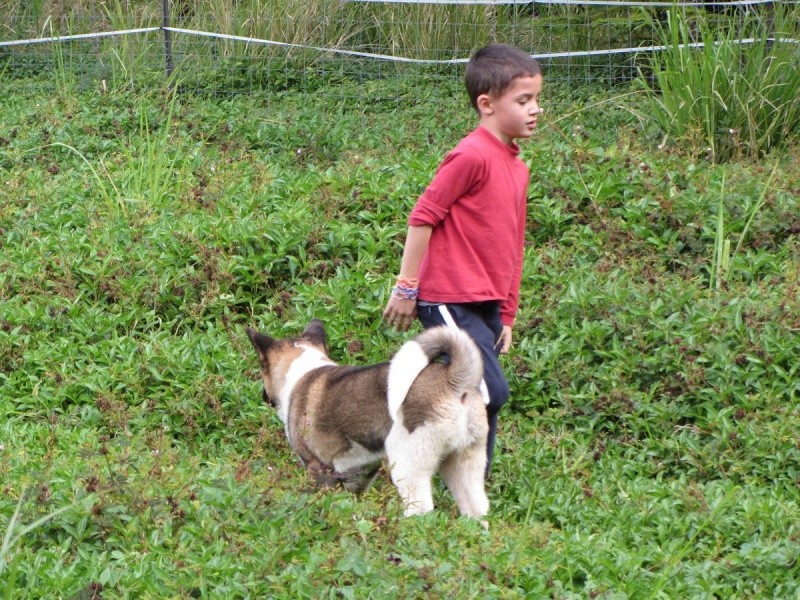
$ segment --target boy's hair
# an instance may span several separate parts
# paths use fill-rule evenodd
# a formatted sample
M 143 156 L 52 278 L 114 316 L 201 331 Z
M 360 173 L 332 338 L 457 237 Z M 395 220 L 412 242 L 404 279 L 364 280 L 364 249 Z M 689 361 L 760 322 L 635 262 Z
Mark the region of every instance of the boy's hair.
M 485 94 L 501 95 L 512 84 L 515 79 L 522 77 L 532 77 L 542 73 L 539 64 L 533 57 L 518 49 L 504 44 L 491 44 L 474 52 L 468 63 L 465 74 L 465 82 L 472 106 L 477 110 L 477 100 L 480 95 Z

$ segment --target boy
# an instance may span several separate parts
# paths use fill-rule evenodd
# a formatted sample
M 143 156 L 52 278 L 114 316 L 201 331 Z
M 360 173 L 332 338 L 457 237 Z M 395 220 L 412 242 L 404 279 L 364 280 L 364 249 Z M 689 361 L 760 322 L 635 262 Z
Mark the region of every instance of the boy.
M 499 44 L 492 44 L 475 52 L 466 67 L 465 81 L 470 100 L 479 117 L 479 126 L 464 138 L 440 165 L 433 180 L 417 202 L 408 219 L 409 227 L 398 280 L 383 314 L 385 320 L 399 331 L 407 330 L 416 316 L 426 328 L 443 324 L 464 328 L 477 343 L 484 360 L 484 392 L 490 429 L 487 450 L 486 476 L 489 476 L 495 441 L 498 411 L 510 395 L 509 387 L 499 362 L 499 354 L 508 352 L 512 342 L 512 328 L 517 309 L 521 277 L 529 170 L 518 157 L 519 149 L 514 140 L 529 138 L 535 130 L 540 109 L 537 101 L 542 87 L 541 70 L 536 60 L 518 49 Z

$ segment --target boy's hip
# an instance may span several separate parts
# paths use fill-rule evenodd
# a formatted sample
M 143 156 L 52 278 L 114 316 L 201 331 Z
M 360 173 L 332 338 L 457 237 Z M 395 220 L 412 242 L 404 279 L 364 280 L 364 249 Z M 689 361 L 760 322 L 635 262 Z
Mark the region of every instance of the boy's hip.
M 500 316 L 500 302 L 495 300 L 489 301 L 458 303 L 452 303 L 432 302 L 420 299 L 417 306 L 418 318 L 425 328 L 440 325 L 446 325 L 464 329 L 474 337 L 486 337 L 487 333 L 491 333 L 491 341 L 492 345 L 498 340 L 502 332 L 503 326 Z

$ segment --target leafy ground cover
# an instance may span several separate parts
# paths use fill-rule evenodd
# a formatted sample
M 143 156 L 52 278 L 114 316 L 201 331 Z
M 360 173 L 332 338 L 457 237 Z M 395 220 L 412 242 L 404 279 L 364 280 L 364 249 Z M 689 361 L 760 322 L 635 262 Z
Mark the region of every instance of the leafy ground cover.
M 327 321 L 334 358 L 343 363 L 383 360 L 406 338 L 383 327 L 379 317 L 399 261 L 406 214 L 443 155 L 474 123 L 459 88 L 403 90 L 390 81 L 369 83 L 377 97 L 405 97 L 405 102 L 343 102 L 326 97 L 249 95 L 225 99 L 125 91 L 77 91 L 17 80 L 0 86 L 0 466 L 0 589 L 9 597 L 129 597 L 788 598 L 800 595 L 800 413 L 798 272 L 800 263 L 800 165 L 796 149 L 722 165 L 658 146 L 660 137 L 636 93 L 547 88 L 547 123 L 522 152 L 532 169 L 529 238 L 515 348 L 506 361 L 514 397 L 502 416 L 497 462 L 488 489 L 492 505 L 489 531 L 458 517 L 446 492 L 436 488 L 437 512 L 421 518 L 402 519 L 394 489 L 384 477 L 364 496 L 314 491 L 289 450 L 277 417 L 260 400 L 255 358 L 243 330 L 249 324 L 278 335 L 296 333 L 312 315 Z M 715 262 L 719 239 L 739 250 Z

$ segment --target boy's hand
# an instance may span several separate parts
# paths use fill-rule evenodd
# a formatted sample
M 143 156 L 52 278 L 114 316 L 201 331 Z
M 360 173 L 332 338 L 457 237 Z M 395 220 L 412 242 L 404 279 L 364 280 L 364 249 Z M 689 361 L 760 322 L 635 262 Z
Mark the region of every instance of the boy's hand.
M 411 325 L 417 314 L 417 300 L 409 299 L 401 299 L 392 296 L 389 301 L 383 313 L 384 320 L 398 331 L 407 331 Z
M 512 326 L 504 325 L 500 336 L 495 346 L 500 348 L 500 354 L 507 354 L 511 348 L 512 342 Z

